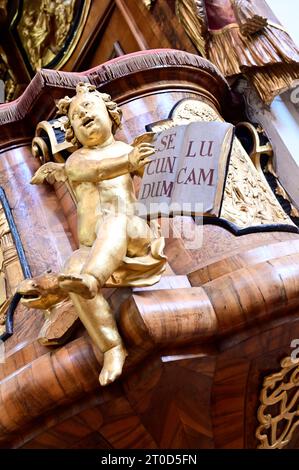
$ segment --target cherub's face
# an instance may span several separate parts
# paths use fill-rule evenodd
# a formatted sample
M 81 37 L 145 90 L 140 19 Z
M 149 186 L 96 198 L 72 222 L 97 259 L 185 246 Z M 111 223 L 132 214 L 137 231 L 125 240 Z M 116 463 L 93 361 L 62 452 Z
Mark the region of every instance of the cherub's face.
M 100 145 L 106 142 L 108 138 L 112 136 L 112 122 L 103 99 L 95 94 L 86 92 L 88 93 L 78 94 L 71 102 L 68 115 L 76 137 L 83 146 L 92 147 Z

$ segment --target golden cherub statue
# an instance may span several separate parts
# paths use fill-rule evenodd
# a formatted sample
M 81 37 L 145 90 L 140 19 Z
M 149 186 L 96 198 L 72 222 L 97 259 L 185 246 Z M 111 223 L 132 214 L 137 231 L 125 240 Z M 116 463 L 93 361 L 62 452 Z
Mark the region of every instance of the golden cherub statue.
M 103 367 L 99 379 L 101 385 L 106 385 L 116 379 L 121 373 L 127 352 L 118 331 L 112 311 L 101 291 L 103 286 L 147 286 L 158 282 L 165 267 L 166 258 L 163 254 L 164 241 L 154 229 L 136 213 L 136 200 L 132 175 L 143 170 L 154 150 L 151 144 L 136 140 L 132 146 L 114 139 L 114 133 L 120 125 L 121 111 L 109 95 L 98 92 L 95 87 L 87 83 L 79 83 L 74 98 L 65 97 L 58 102 L 59 113 L 68 116 L 66 139 L 82 144 L 79 149 L 73 152 L 64 164 L 50 162 L 43 165 L 32 178 L 32 184 L 42 184 L 45 180 L 53 184 L 56 181 L 68 181 L 77 201 L 79 249 L 73 253 L 58 278 L 60 287 L 68 292 L 81 320 L 92 339 L 104 355 Z

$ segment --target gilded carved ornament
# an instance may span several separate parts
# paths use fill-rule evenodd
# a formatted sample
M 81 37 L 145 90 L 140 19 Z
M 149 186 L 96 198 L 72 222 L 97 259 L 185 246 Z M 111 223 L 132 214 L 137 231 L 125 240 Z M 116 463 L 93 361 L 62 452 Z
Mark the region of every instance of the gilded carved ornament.
M 259 442 L 258 449 L 284 449 L 290 442 L 295 432 L 299 425 L 299 361 L 294 361 L 290 356 L 281 361 L 281 370 L 264 378 L 263 387 L 260 394 L 260 404 L 257 417 L 260 424 L 256 431 L 256 437 Z
M 180 20 L 186 31 L 201 55 L 208 58 L 227 77 L 245 76 L 256 90 L 264 103 L 270 104 L 275 97 L 292 86 L 299 78 L 299 49 L 289 35 L 276 18 L 271 16 L 271 11 L 264 0 L 176 0 L 176 10 Z
M 7 57 L 2 47 L 0 45 L 0 80 L 3 80 L 4 84 L 4 102 L 12 101 L 10 100 L 14 99 L 14 97 L 17 85 L 16 80 L 13 73 L 8 64 Z
M 267 185 L 269 184 L 267 180 L 268 175 L 271 175 L 272 181 L 271 190 L 274 191 L 275 195 L 279 196 L 288 203 L 289 209 L 285 209 L 290 217 L 295 219 L 299 219 L 299 211 L 294 205 L 291 199 L 279 181 L 279 180 L 274 168 L 273 155 L 273 149 L 271 144 L 269 141 L 263 144 L 261 142 L 261 135 L 263 140 L 265 137 L 264 129 L 260 126 L 255 126 L 248 122 L 242 122 L 237 125 L 238 129 L 243 128 L 247 129 L 247 135 L 251 137 L 252 148 L 250 153 L 250 157 L 254 165 L 257 170 L 262 181 Z M 267 161 L 262 165 L 261 158 L 267 156 Z
M 149 286 L 158 282 L 165 268 L 166 258 L 163 253 L 164 241 L 154 225 L 149 226 L 146 221 L 137 215 L 135 206 L 136 200 L 132 177 L 135 172 L 142 172 L 149 158 L 154 152 L 154 147 L 147 142 L 147 137 L 135 140 L 132 145 L 115 140 L 113 136 L 120 124 L 122 114 L 116 103 L 112 101 L 109 95 L 97 92 L 94 85 L 79 83 L 74 98 L 66 97 L 58 102 L 59 113 L 69 118 L 64 124 L 67 139 L 72 145 L 81 144 L 64 163 L 48 162 L 41 166 L 32 179 L 32 184 L 41 184 L 46 181 L 52 184 L 56 181 L 69 183 L 78 207 L 78 236 L 80 248 L 74 252 L 57 278 L 59 289 L 67 293 L 73 304 L 81 321 L 95 344 L 103 354 L 103 365 L 99 379 L 101 385 L 106 385 L 114 381 L 121 373 L 127 354 L 126 349 L 118 331 L 113 313 L 102 292 L 103 286 Z M 19 293 L 24 295 L 24 288 L 28 296 L 28 281 L 19 286 Z M 134 227 L 133 233 L 129 227 Z
M 78 41 L 86 21 L 91 1 L 89 0 L 82 2 L 80 8 L 82 8 L 79 22 L 73 35 L 69 38 L 75 19 L 78 13 L 78 2 L 75 0 L 24 0 L 22 15 L 20 21 L 17 26 L 17 30 L 32 67 L 35 71 L 39 68 L 47 66 L 54 61 L 65 47 L 66 42 L 71 43 L 67 45 L 62 58 L 55 64 L 55 68 L 61 67 L 68 59 Z
M 231 155 L 226 184 L 222 208 L 221 217 L 235 224 L 241 228 L 246 228 L 251 226 L 255 226 L 277 224 L 283 224 L 294 225 L 290 219 L 280 206 L 268 185 L 264 179 L 258 172 L 238 139 L 235 138 Z M 174 110 L 173 117 L 174 124 L 182 124 L 192 120 L 217 121 L 223 120 L 216 111 L 210 104 L 197 100 L 189 100 L 185 100 Z
M 163 253 L 164 240 L 160 238 L 158 230 L 144 226 L 150 237 L 146 245 L 137 236 L 131 246 L 122 235 L 124 228 L 123 224 L 128 216 L 131 224 L 135 217 L 130 208 L 134 191 L 126 191 L 132 184 L 130 173 L 141 172 L 153 150 L 152 146 L 147 143 L 146 134 L 129 145 L 114 140 L 113 133 L 120 123 L 121 112 L 110 96 L 97 92 L 94 87 L 86 83 L 78 85 L 76 97 L 60 100 L 57 107 L 64 118 L 41 123 L 43 128 L 54 141 L 54 162 L 44 158 L 43 164 L 32 179 L 32 183 L 40 184 L 46 181 L 52 184 L 56 181 L 64 182 L 70 189 L 79 212 L 78 234 L 81 248 L 74 252 L 61 273 L 41 277 L 34 285 L 28 279 L 21 284 L 18 292 L 26 297 L 22 302 L 30 308 L 34 308 L 36 295 L 39 299 L 39 308 L 49 311 L 50 315 L 39 338 L 45 344 L 59 344 L 63 335 L 69 328 L 65 325 L 60 328 L 60 337 L 50 337 L 51 324 L 59 319 L 61 304 L 68 312 L 73 304 L 72 314 L 66 322 L 71 327 L 78 316 L 93 340 L 104 355 L 104 364 L 100 376 L 100 384 L 105 385 L 115 380 L 121 373 L 127 353 L 119 333 L 110 307 L 101 292 L 101 287 L 134 286 L 149 286 L 158 282 L 165 267 L 166 259 Z M 268 186 L 262 179 L 239 141 L 235 138 L 228 172 L 221 217 L 243 228 L 268 224 L 293 224 L 280 207 Z M 206 100 L 185 99 L 178 103 L 169 119 L 160 122 L 155 131 L 191 121 L 221 121 L 222 119 L 214 107 Z M 125 185 L 121 192 L 125 199 L 128 212 L 119 218 L 113 218 L 96 230 L 98 218 L 94 209 L 102 189 L 108 206 L 115 203 L 114 191 L 121 189 L 110 184 L 114 181 Z M 74 150 L 65 162 L 59 159 L 58 145 L 65 149 L 69 146 L 74 146 Z M 99 125 L 103 125 L 107 130 L 108 145 L 103 145 L 103 133 L 98 133 Z M 64 131 L 66 139 L 58 143 L 54 131 Z M 102 183 L 93 187 L 98 177 Z M 144 224 L 137 217 L 136 226 Z M 106 214 L 108 209 L 102 207 Z M 49 297 L 50 290 L 54 295 Z M 98 316 L 99 308 L 102 313 Z
M 278 224 L 293 226 L 292 221 L 280 206 L 266 180 L 260 167 L 258 153 L 250 158 L 236 137 L 235 139 L 230 161 L 222 208 L 221 217 L 233 223 L 240 229 L 256 226 Z M 200 100 L 192 99 L 186 99 L 178 103 L 172 113 L 171 118 L 163 120 L 148 126 L 149 130 L 157 132 L 179 124 L 185 124 L 191 121 L 213 121 L 222 120 L 216 109 L 205 98 Z M 72 144 L 65 140 L 59 144 L 54 136 L 54 129 L 64 128 L 65 120 L 54 120 L 50 122 L 44 121 L 38 125 L 36 135 L 39 136 L 40 130 L 46 130 L 51 142 L 51 149 L 54 161 L 62 163 L 61 150 L 73 151 Z M 40 158 L 43 164 L 49 159 L 49 150 L 42 138 L 36 137 L 33 141 L 33 153 Z M 270 162 L 266 171 L 271 171 Z M 71 196 L 75 198 L 71 189 L 69 188 Z M 39 138 L 42 144 L 37 145 Z
M 21 298 L 21 302 L 26 308 L 33 309 L 39 309 L 44 311 L 45 321 L 39 333 L 38 338 L 40 343 L 45 346 L 56 346 L 64 344 L 69 338 L 74 329 L 78 324 L 78 315 L 70 298 L 67 292 L 62 289 L 59 285 L 58 278 L 58 274 L 49 271 L 41 275 L 33 278 L 26 279 L 19 284 L 17 291 Z
M 0 203 L 0 337 L 4 335 L 7 332 L 6 327 L 7 313 L 17 286 L 24 277 L 18 254 L 12 234 L 2 203 Z

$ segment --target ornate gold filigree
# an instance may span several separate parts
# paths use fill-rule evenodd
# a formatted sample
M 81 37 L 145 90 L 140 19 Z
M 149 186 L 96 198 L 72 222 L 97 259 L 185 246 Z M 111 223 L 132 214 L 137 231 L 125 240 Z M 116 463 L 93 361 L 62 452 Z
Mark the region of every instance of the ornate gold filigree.
M 5 324 L 6 320 L 6 313 L 12 297 L 18 284 L 24 277 L 15 245 L 5 213 L 2 204 L 0 204 L 0 336 L 4 334 L 6 330 Z
M 17 27 L 22 43 L 34 70 L 45 66 L 55 59 L 57 55 L 62 49 L 68 36 L 77 12 L 75 8 L 76 4 L 76 0 L 25 0 L 21 19 Z M 84 2 L 84 5 L 81 20 L 70 46 L 72 50 L 79 38 L 83 27 L 90 4 L 90 0 Z M 68 58 L 70 51 L 69 49 L 57 66 L 61 66 Z
M 251 136 L 252 142 L 252 149 L 250 155 L 250 157 L 263 182 L 268 186 L 268 184 L 265 174 L 271 174 L 275 179 L 275 189 L 276 190 L 272 189 L 276 195 L 281 196 L 284 200 L 289 202 L 290 207 L 290 211 L 287 213 L 292 217 L 298 217 L 299 213 L 298 209 L 294 206 L 292 201 L 290 197 L 285 190 L 279 181 L 274 169 L 273 164 L 273 149 L 271 143 L 268 141 L 264 146 L 260 142 L 260 135 L 264 135 L 264 129 L 260 126 L 255 127 L 255 126 L 248 122 L 242 122 L 237 125 L 238 128 L 245 127 L 249 132 Z M 262 169 L 261 158 L 267 154 L 268 158 L 266 165 Z
M 291 220 L 280 206 L 268 185 L 263 180 L 255 168 L 238 139 L 235 139 L 233 146 L 227 179 L 221 214 L 222 217 L 234 223 L 239 227 L 246 228 L 252 226 L 272 224 L 284 224 L 293 225 Z
M 281 361 L 281 371 L 270 375 L 264 379 L 263 388 L 260 395 L 260 400 L 261 404 L 258 410 L 258 420 L 260 424 L 256 432 L 256 437 L 259 442 L 258 448 L 263 449 L 281 449 L 285 447 L 290 443 L 295 431 L 299 425 L 299 361 L 293 361 L 290 356 Z
M 269 224 L 286 224 L 293 225 L 292 221 L 282 209 L 272 192 L 266 181 L 257 171 L 242 145 L 237 138 L 235 138 L 231 155 L 223 201 L 221 213 L 221 217 L 236 224 L 240 228 Z M 208 103 L 197 100 L 190 99 L 182 101 L 174 111 L 172 116 L 175 124 L 183 124 L 192 120 L 207 121 L 220 121 L 222 119 L 214 108 Z
M 217 121 L 221 120 L 215 108 L 214 108 L 204 100 L 199 101 L 199 100 L 190 99 L 186 99 L 177 105 L 172 114 L 172 117 L 176 124 L 182 124 L 192 121 L 190 120 L 209 121 Z

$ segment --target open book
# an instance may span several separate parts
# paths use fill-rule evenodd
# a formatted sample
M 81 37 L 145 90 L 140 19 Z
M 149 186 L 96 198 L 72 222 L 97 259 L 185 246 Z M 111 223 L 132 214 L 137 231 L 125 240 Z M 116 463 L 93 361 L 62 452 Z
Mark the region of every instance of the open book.
M 234 125 L 223 122 L 192 122 L 192 123 L 173 127 L 155 135 L 153 143 L 157 151 L 146 166 L 139 193 L 139 203 L 145 206 L 147 215 L 156 216 L 182 215 L 211 216 L 219 217 L 220 213 L 229 160 L 234 132 Z

